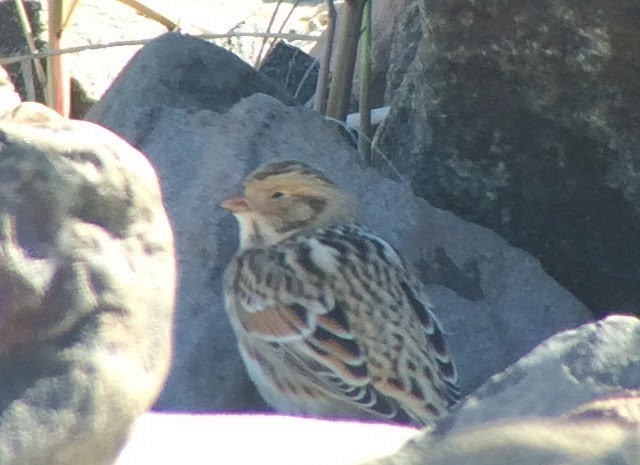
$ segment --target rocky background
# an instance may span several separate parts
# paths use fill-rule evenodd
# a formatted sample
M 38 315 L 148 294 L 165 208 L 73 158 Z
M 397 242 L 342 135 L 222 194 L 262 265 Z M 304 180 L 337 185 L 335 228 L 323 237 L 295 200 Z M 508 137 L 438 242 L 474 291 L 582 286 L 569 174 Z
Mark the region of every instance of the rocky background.
M 236 224 L 217 204 L 238 190 L 245 175 L 264 162 L 295 158 L 319 167 L 362 202 L 361 221 L 380 233 L 416 264 L 426 284 L 459 366 L 464 399 L 453 411 L 383 464 L 488 463 L 637 463 L 639 446 L 640 329 L 637 317 L 615 314 L 639 312 L 638 155 L 640 81 L 636 80 L 640 35 L 629 25 L 640 16 L 640 6 L 630 2 L 548 0 L 541 2 L 452 2 L 417 0 L 377 6 L 374 16 L 390 33 L 376 36 L 377 100 L 390 106 L 390 115 L 376 132 L 376 167 L 366 167 L 338 126 L 296 103 L 283 82 L 275 82 L 223 48 L 180 33 L 165 34 L 148 44 L 129 62 L 85 118 L 107 128 L 146 155 L 160 179 L 163 200 L 174 231 L 178 266 L 173 365 L 155 410 L 199 412 L 266 411 L 244 372 L 222 304 L 221 274 L 237 246 Z M 102 162 L 126 174 L 139 163 L 120 156 L 119 162 Z M 198 421 L 198 431 L 223 432 L 230 423 Z M 15 120 L 16 95 L 7 91 L 1 100 Z M 109 219 L 123 216 L 104 201 L 98 210 Z M 66 171 L 60 182 L 78 185 L 78 174 Z M 312 458 L 306 454 L 303 463 L 330 463 L 322 453 Z M 23 426 L 0 417 L 0 431 Z M 69 147 L 51 148 L 51 153 L 74 153 L 72 138 Z M 282 458 L 281 447 L 274 438 L 273 463 Z M 125 452 L 125 459 L 143 438 L 144 430 Z M 165 441 L 155 441 L 153 449 L 161 458 Z M 0 203 L 1 214 L 23 212 Z M 28 191 L 13 194 L 28 206 Z M 10 179 L 17 168 L 0 173 Z M 289 463 L 302 463 L 299 454 Z

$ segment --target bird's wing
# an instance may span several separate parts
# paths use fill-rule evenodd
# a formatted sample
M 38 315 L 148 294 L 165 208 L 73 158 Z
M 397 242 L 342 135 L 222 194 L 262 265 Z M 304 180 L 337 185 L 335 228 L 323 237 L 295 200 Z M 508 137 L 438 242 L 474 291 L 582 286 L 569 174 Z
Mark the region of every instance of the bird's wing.
M 412 418 L 400 408 L 398 402 L 379 392 L 372 383 L 368 365 L 369 361 L 350 326 L 345 302 L 334 294 L 335 276 L 329 277 L 334 271 L 331 257 L 323 256 L 316 246 L 296 242 L 286 247 L 248 250 L 236 257 L 227 271 L 225 281 L 228 310 L 231 318 L 244 336 L 257 340 L 261 345 L 277 352 L 278 358 L 299 381 L 306 380 L 313 389 L 375 416 L 403 422 L 412 422 Z M 262 359 L 267 354 L 258 354 Z
M 409 406 L 423 418 L 442 414 L 445 408 L 456 402 L 460 396 L 457 385 L 457 372 L 450 356 L 441 330 L 422 286 L 416 275 L 393 248 L 385 241 L 361 227 L 352 225 L 326 231 L 320 241 L 327 248 L 335 251 L 335 263 L 340 264 L 338 273 L 342 278 L 334 282 L 333 289 L 336 299 L 350 303 L 349 322 L 356 340 L 360 343 L 362 351 L 367 354 L 367 367 L 373 384 L 378 391 L 388 396 L 399 400 L 402 405 Z

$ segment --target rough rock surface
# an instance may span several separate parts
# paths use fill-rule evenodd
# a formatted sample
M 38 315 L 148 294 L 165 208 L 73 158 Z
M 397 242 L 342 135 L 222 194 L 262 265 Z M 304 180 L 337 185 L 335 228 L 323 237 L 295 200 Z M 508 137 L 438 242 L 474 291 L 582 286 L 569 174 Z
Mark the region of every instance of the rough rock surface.
M 153 129 L 153 115 L 145 114 L 142 110 L 155 111 L 161 108 L 207 109 L 218 112 L 226 110 L 239 100 L 258 92 L 270 95 L 288 104 L 294 103 L 285 90 L 267 77 L 257 72 L 235 55 L 203 40 L 178 33 L 168 33 L 144 46 L 128 64 L 108 89 L 108 95 L 97 103 L 86 117 L 93 120 L 98 113 L 104 121 L 118 121 L 118 126 L 138 129 L 141 137 Z M 144 79 L 132 79 L 128 76 L 144 76 Z M 124 98 L 114 98 L 114 96 L 127 96 Z M 145 120 L 136 120 L 144 115 Z M 137 126 L 144 123 L 144 127 Z
M 491 421 L 523 417 L 560 415 L 569 413 L 580 405 L 605 397 L 616 396 L 625 391 L 637 389 L 640 384 L 640 321 L 636 317 L 615 315 L 597 322 L 584 325 L 576 329 L 563 332 L 548 339 L 503 372 L 494 376 L 459 405 L 452 414 L 438 425 L 439 431 L 450 433 Z
M 362 202 L 362 221 L 386 238 L 417 266 L 428 286 L 437 313 L 443 323 L 460 370 L 463 392 L 468 392 L 522 356 L 542 340 L 564 328 L 573 327 L 590 319 L 589 311 L 544 273 L 535 259 L 509 245 L 496 234 L 464 221 L 413 196 L 405 186 L 383 178 L 363 165 L 332 124 L 308 109 L 289 107 L 266 95 L 255 95 L 236 103 L 247 91 L 233 91 L 239 78 L 232 69 L 219 68 L 206 77 L 207 86 L 190 87 L 166 70 L 178 71 L 197 84 L 206 80 L 198 74 L 216 64 L 228 59 L 215 55 L 229 53 L 219 48 L 177 35 L 162 36 L 141 52 L 88 116 L 138 146 L 152 160 L 162 180 L 166 203 L 175 229 L 180 272 L 176 330 L 176 350 L 173 371 L 157 406 L 161 409 L 244 410 L 259 408 L 261 403 L 245 375 L 223 307 L 221 275 L 237 246 L 237 227 L 232 217 L 216 205 L 240 189 L 243 178 L 260 164 L 279 159 L 297 159 L 315 165 Z M 250 79 L 250 89 L 260 90 Z M 156 80 L 148 75 L 167 76 Z
M 611 316 L 604 320 L 560 333 L 550 338 L 505 371 L 493 377 L 464 401 L 447 417 L 438 422 L 432 430 L 422 433 L 391 458 L 374 462 L 378 464 L 427 465 L 461 463 L 472 465 L 491 464 L 609 464 L 636 464 L 640 456 L 640 399 L 635 390 L 640 384 L 640 320 L 627 316 Z
M 635 0 L 606 1 L 546 0 L 533 3 L 527 0 L 456 2 L 421 0 L 424 38 L 393 102 L 390 116 L 378 131 L 375 142 L 411 184 L 415 192 L 433 204 L 497 231 L 513 244 L 531 252 L 554 278 L 596 312 L 640 311 L 640 240 L 640 156 L 637 149 L 640 142 L 640 61 L 639 3 Z
M 366 462 L 366 465 L 449 465 L 453 464 L 480 465 L 636 465 L 640 456 L 640 432 L 636 429 L 627 428 L 613 422 L 599 421 L 577 422 L 532 419 L 502 423 L 459 433 L 434 442 L 424 438 L 411 442 L 399 452 L 387 458 Z
M 136 417 L 154 403 L 169 370 L 175 283 L 175 263 L 172 234 L 153 169 L 141 154 L 117 137 L 93 123 L 64 120 L 58 114 L 36 103 L 24 103 L 0 120 L 0 460 L 3 465 L 99 465 L 112 463 Z

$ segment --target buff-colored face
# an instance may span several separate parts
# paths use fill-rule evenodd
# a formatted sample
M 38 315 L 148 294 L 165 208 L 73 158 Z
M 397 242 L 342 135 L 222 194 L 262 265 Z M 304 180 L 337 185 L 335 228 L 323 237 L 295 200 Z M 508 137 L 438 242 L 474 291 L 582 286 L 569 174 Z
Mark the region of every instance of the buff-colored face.
M 221 206 L 234 214 L 239 221 L 241 238 L 241 249 L 274 244 L 291 235 L 306 228 L 329 226 L 351 215 L 351 201 L 342 193 L 319 171 L 299 162 L 288 161 L 265 165 L 252 174 L 245 182 L 244 193 L 224 201 Z

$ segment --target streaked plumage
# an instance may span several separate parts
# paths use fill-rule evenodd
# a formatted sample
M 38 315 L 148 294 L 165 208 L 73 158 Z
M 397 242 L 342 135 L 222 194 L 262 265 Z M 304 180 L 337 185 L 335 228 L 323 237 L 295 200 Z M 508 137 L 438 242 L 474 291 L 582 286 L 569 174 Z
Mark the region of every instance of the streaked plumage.
M 320 172 L 299 162 L 280 162 L 263 166 L 246 180 L 244 193 L 222 203 L 223 207 L 233 212 L 240 224 L 240 248 L 225 273 L 225 293 L 228 314 L 236 333 L 241 353 L 250 376 L 267 402 L 280 412 L 313 416 L 367 418 L 422 424 L 439 415 L 458 398 L 457 374 L 421 284 L 403 260 L 389 244 L 352 220 L 353 203 Z

